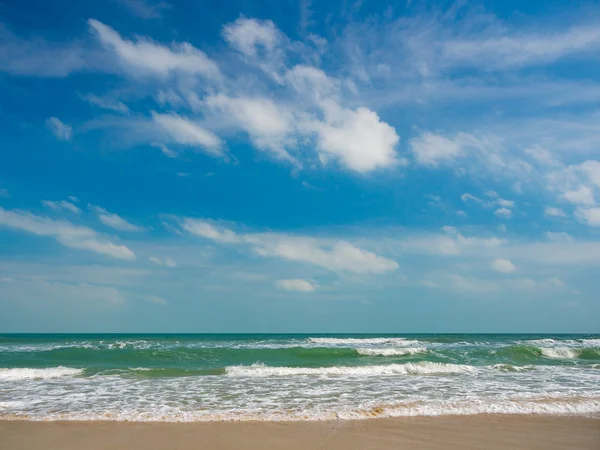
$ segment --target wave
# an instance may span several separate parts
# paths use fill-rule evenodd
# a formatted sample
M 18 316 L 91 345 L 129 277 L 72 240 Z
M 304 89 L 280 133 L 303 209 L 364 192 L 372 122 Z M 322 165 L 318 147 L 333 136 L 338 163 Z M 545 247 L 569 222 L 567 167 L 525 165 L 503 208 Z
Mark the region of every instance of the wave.
M 83 373 L 83 369 L 78 369 L 59 366 L 60 367 L 46 368 L 0 368 L 0 381 L 12 381 L 38 379 L 47 379 L 79 375 Z
M 255 364 L 248 366 L 232 366 L 226 367 L 226 374 L 230 376 L 243 377 L 265 377 L 311 375 L 316 376 L 373 376 L 396 375 L 417 375 L 450 374 L 471 373 L 476 371 L 475 367 L 464 365 L 448 364 L 423 361 L 418 363 L 393 364 L 385 365 L 359 366 L 348 366 L 316 367 L 312 368 L 306 367 L 280 367 L 266 366 L 262 364 Z
M 548 348 L 541 348 L 541 354 L 549 358 L 560 359 L 573 359 L 578 357 L 582 352 L 578 349 L 566 347 L 550 347 Z
M 422 344 L 420 341 L 414 340 L 410 340 L 403 338 L 383 338 L 385 337 L 377 338 L 315 338 L 311 337 L 307 340 L 312 343 L 327 345 L 344 345 L 348 346 L 363 345 L 383 345 L 406 346 Z
M 358 354 L 364 356 L 386 356 L 384 357 L 413 355 L 427 352 L 427 349 L 423 347 L 406 347 L 404 348 L 357 348 L 355 349 Z

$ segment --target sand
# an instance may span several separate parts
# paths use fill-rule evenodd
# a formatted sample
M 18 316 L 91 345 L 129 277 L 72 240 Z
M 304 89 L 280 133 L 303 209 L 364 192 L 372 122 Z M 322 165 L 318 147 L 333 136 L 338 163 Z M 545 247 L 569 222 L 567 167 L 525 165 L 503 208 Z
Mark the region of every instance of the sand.
M 330 449 L 334 450 L 369 449 L 432 449 L 457 450 L 479 449 L 492 450 L 537 449 L 600 450 L 600 419 L 572 417 L 509 415 L 484 415 L 378 419 L 355 421 L 301 422 L 249 422 L 177 423 L 77 422 L 0 421 L 0 450 L 54 449 L 72 450 L 128 449 L 132 450 L 185 449 Z

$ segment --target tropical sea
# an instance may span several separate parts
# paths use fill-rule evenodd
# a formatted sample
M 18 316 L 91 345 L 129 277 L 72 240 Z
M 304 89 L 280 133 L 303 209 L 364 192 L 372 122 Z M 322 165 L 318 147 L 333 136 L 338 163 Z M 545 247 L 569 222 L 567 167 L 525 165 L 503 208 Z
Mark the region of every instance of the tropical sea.
M 172 421 L 252 420 L 261 421 L 349 419 L 406 416 L 474 414 L 486 413 L 578 415 L 600 417 L 600 335 L 417 334 L 367 335 L 182 334 L 28 335 L 0 335 L 0 419 L 63 420 Z

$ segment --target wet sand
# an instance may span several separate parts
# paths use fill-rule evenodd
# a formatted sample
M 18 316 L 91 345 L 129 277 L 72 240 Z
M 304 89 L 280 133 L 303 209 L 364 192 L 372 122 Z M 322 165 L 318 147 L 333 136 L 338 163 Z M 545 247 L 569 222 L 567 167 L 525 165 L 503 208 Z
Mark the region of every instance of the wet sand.
M 187 423 L 137 423 L 100 421 L 94 422 L 56 422 L 0 421 L 0 449 L 7 450 L 43 449 L 48 450 L 97 450 L 120 449 L 140 450 L 187 449 L 330 449 L 336 450 L 367 449 L 436 449 L 454 450 L 483 449 L 490 450 L 539 449 L 600 450 L 600 419 L 575 417 L 508 415 L 482 415 L 380 419 L 355 421 L 299 422 L 237 422 Z

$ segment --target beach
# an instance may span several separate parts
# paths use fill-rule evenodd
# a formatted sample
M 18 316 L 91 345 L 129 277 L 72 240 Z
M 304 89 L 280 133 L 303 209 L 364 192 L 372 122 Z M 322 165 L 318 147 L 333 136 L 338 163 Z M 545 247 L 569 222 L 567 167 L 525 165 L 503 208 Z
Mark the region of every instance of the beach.
M 374 419 L 355 421 L 291 422 L 247 422 L 175 423 L 73 422 L 0 421 L 0 433 L 3 450 L 89 450 L 128 449 L 132 450 L 187 449 L 291 449 L 345 449 L 418 449 L 463 450 L 476 449 L 499 450 L 527 449 L 554 450 L 597 450 L 600 446 L 600 420 L 591 418 L 525 415 L 481 415 L 477 416 L 457 416 Z

